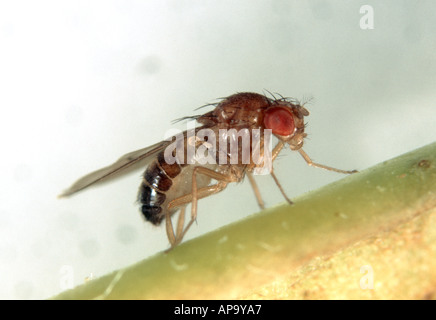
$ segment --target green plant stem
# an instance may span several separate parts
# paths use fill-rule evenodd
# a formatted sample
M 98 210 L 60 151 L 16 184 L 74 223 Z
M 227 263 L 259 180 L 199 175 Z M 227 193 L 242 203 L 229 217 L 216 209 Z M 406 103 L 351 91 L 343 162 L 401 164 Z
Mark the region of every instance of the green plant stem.
M 255 289 L 282 278 L 314 257 L 329 255 L 354 243 L 392 228 L 434 208 L 436 204 L 436 143 L 427 146 L 382 163 L 294 199 L 294 205 L 282 204 L 184 243 L 167 253 L 159 253 L 133 265 L 60 294 L 54 299 L 231 299 L 243 296 Z

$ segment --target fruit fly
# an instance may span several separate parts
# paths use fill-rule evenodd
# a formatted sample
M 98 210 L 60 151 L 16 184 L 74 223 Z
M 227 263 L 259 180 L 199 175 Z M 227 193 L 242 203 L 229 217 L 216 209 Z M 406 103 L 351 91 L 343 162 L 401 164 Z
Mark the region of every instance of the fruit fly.
M 236 154 L 241 156 L 242 146 L 227 152 L 227 147 L 214 153 L 217 161 L 201 162 L 196 158 L 188 164 L 187 151 L 190 147 L 197 151 L 204 145 L 212 145 L 208 138 L 201 139 L 194 135 L 190 135 L 188 130 L 181 134 L 178 145 L 182 147 L 183 153 L 169 147 L 174 143 L 170 140 L 160 142 L 151 146 L 124 155 L 113 164 L 84 176 L 62 193 L 60 197 L 69 196 L 90 186 L 110 179 L 138 167 L 147 166 L 138 193 L 138 201 L 141 205 L 141 210 L 146 220 L 155 225 L 159 225 L 165 220 L 167 236 L 172 248 L 180 243 L 197 216 L 197 203 L 199 199 L 204 198 L 224 190 L 229 183 L 240 182 L 247 176 L 259 205 L 263 210 L 264 204 L 252 173 L 262 165 L 251 157 L 248 162 L 236 157 L 236 162 L 229 161 Z M 314 162 L 302 149 L 303 143 L 306 136 L 304 118 L 309 115 L 308 110 L 296 100 L 272 95 L 272 99 L 259 93 L 238 93 L 222 99 L 219 103 L 211 104 L 213 110 L 201 115 L 182 118 L 196 120 L 201 126 L 193 130 L 197 133 L 207 129 L 210 134 L 214 134 L 218 137 L 222 137 L 222 132 L 234 132 L 223 137 L 226 142 L 239 142 L 234 133 L 243 130 L 249 133 L 259 130 L 268 130 L 279 140 L 271 152 L 270 161 L 274 161 L 284 147 L 288 147 L 301 155 L 308 165 L 333 171 L 348 174 L 356 172 L 337 169 Z M 282 194 L 288 202 L 293 203 L 286 195 L 271 167 L 270 173 Z M 191 203 L 191 218 L 185 227 L 185 207 Z M 262 135 L 256 148 L 266 151 L 266 139 Z M 175 230 L 171 217 L 180 210 Z M 255 144 L 247 148 L 252 152 Z M 211 152 L 219 149 L 208 147 Z

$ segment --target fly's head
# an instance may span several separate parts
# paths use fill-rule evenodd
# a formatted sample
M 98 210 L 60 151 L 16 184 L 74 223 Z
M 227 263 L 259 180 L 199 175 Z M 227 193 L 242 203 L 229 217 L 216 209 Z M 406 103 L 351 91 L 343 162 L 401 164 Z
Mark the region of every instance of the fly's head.
M 273 134 L 280 140 L 288 144 L 292 150 L 299 150 L 303 145 L 304 139 L 307 135 L 304 131 L 305 126 L 304 121 L 304 117 L 309 115 L 308 110 L 298 103 L 295 104 L 285 100 L 276 100 L 274 104 L 265 111 L 263 122 L 266 129 L 271 129 Z

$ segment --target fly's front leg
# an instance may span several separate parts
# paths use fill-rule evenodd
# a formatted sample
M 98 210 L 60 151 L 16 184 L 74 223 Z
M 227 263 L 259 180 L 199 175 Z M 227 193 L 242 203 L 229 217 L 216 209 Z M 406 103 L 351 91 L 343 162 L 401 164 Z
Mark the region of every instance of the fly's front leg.
M 311 166 L 316 167 L 324 169 L 331 171 L 337 172 L 339 173 L 350 174 L 358 172 L 357 170 L 349 170 L 351 171 L 343 170 L 331 167 L 317 163 L 313 162 L 310 158 L 302 149 L 298 149 L 298 151 L 310 167 Z
M 284 143 L 281 141 L 279 141 L 272 151 L 272 161 L 274 161 L 280 152 L 283 148 L 284 147 Z

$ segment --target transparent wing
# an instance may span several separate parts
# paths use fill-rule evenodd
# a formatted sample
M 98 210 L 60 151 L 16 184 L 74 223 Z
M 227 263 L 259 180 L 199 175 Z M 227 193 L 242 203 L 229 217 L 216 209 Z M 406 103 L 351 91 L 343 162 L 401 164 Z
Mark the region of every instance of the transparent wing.
M 144 168 L 154 155 L 163 150 L 170 144 L 173 142 L 169 141 L 161 141 L 161 142 L 145 148 L 128 153 L 121 157 L 113 164 L 88 174 L 77 181 L 70 187 L 62 192 L 58 197 L 67 197 L 90 186 L 113 179 L 137 169 L 141 167 Z

